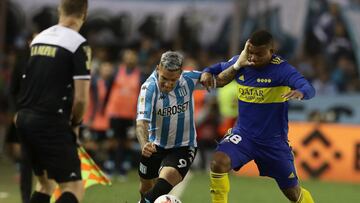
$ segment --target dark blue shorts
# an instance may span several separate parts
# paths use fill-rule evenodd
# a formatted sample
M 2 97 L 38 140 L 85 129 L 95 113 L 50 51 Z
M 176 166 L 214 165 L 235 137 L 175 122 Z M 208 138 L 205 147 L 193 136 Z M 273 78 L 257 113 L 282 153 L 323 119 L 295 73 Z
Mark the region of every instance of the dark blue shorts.
M 238 170 L 247 163 L 254 160 L 258 168 L 259 172 L 261 176 L 268 176 L 274 178 L 281 189 L 284 189 L 296 186 L 298 183 L 298 179 L 295 168 L 294 163 L 294 159 L 291 148 L 287 141 L 281 140 L 271 143 L 271 145 L 260 144 L 253 141 L 249 139 L 244 136 L 237 135 L 231 133 L 222 140 L 217 147 L 217 151 L 223 152 L 229 156 L 231 160 L 231 166 L 233 170 Z

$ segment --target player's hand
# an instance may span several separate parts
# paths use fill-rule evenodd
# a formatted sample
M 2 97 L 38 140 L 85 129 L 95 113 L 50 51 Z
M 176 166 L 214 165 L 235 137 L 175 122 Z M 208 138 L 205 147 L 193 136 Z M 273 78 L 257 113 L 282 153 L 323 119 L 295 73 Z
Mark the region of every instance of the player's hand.
M 303 93 L 297 90 L 293 90 L 281 96 L 284 98 L 289 99 L 287 100 L 294 99 L 299 100 L 303 99 L 304 96 Z
M 248 39 L 247 41 L 244 48 L 241 53 L 237 61 L 235 62 L 234 67 L 237 70 L 241 68 L 242 67 L 250 66 L 254 65 L 254 62 L 250 62 L 249 59 L 249 49 L 248 51 L 250 43 Z
M 16 127 L 17 127 L 17 123 L 18 113 L 15 113 L 14 117 L 13 118 L 13 122 L 15 126 Z
M 207 72 L 203 72 L 201 75 L 200 82 L 208 91 L 212 88 L 214 87 L 214 83 L 213 76 L 212 74 Z
M 150 157 L 155 151 L 156 153 L 156 147 L 154 143 L 149 142 L 147 143 L 146 143 L 142 149 L 142 155 L 146 157 Z
M 81 143 L 79 135 L 80 130 L 79 126 L 75 126 L 77 127 L 72 127 L 72 129 L 76 137 L 76 143 L 79 145 L 81 145 Z

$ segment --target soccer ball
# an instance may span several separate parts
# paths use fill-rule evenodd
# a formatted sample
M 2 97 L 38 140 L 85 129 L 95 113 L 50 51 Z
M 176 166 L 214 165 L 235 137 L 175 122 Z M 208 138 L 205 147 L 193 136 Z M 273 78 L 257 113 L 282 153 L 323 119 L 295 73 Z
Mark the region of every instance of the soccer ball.
M 159 197 L 155 200 L 155 202 L 153 203 L 181 203 L 181 201 L 176 197 L 172 195 L 163 195 Z

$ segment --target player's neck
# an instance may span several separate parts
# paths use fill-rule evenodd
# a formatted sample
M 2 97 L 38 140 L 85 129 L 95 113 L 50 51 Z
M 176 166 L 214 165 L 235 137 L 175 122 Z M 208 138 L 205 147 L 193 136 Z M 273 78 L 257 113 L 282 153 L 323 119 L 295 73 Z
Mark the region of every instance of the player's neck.
M 79 32 L 80 29 L 83 23 L 83 21 L 81 19 L 72 17 L 70 16 L 61 16 L 59 20 L 59 23 L 58 24 L 65 27 L 75 30 L 75 31 Z

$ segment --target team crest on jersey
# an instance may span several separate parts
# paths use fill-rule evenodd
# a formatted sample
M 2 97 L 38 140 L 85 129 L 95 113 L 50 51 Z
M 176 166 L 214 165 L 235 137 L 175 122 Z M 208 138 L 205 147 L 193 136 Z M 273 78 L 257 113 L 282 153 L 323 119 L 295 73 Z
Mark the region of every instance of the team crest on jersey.
M 140 99 L 140 104 L 144 104 L 145 100 L 144 96 L 143 98 L 142 96 Z
M 178 91 L 180 96 L 183 97 L 187 95 L 187 91 L 185 86 L 181 86 L 183 87 L 180 87 Z
M 244 75 L 241 75 L 239 78 L 240 81 L 244 81 L 245 80 Z

